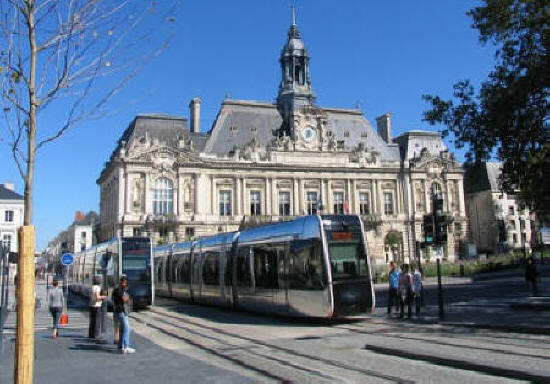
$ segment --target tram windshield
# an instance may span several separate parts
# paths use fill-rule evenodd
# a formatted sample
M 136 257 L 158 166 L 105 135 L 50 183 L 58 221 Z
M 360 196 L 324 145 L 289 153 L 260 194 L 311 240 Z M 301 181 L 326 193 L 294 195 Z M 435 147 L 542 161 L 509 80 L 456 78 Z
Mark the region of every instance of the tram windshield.
M 124 240 L 122 246 L 122 273 L 125 274 L 130 281 L 151 281 L 150 266 L 150 241 Z
M 345 228 L 336 230 L 326 230 L 330 261 L 333 281 L 369 277 L 366 255 L 363 243 L 361 231 L 353 228 Z

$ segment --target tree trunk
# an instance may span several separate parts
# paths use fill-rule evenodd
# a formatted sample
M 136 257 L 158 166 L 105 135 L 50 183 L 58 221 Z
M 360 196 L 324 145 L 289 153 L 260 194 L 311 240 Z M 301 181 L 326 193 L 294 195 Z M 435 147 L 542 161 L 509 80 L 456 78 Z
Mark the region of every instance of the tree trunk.
M 24 207 L 24 225 L 32 225 L 33 201 L 34 173 L 35 163 L 35 158 L 36 120 L 36 109 L 37 105 L 36 100 L 35 82 L 36 72 L 36 61 L 37 51 L 35 34 L 34 5 L 34 0 L 27 0 L 27 22 L 29 37 L 30 52 L 29 81 L 28 87 L 29 93 L 29 109 L 28 136 L 27 171 L 25 176 Z

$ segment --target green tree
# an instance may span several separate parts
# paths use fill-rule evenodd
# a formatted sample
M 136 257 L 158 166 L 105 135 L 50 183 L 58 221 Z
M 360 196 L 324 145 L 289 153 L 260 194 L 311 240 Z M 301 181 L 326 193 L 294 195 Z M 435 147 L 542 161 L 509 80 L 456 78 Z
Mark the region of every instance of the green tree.
M 433 125 L 440 123 L 446 127 L 442 130 L 443 136 L 452 135 L 456 146 L 461 148 L 467 145 L 466 164 L 470 165 L 496 157 L 503 162 L 501 183 L 504 191 L 518 194 L 521 202 L 533 209 L 540 216 L 550 216 L 550 148 L 549 115 L 550 65 L 548 53 L 550 45 L 550 0 L 484 0 L 484 4 L 467 12 L 473 21 L 472 27 L 479 31 L 479 39 L 482 44 L 492 44 L 496 47 L 495 66 L 477 92 L 468 80 L 458 82 L 454 86 L 453 100 L 444 100 L 438 96 L 424 95 L 424 99 L 431 104 L 431 109 L 424 113 L 424 120 Z

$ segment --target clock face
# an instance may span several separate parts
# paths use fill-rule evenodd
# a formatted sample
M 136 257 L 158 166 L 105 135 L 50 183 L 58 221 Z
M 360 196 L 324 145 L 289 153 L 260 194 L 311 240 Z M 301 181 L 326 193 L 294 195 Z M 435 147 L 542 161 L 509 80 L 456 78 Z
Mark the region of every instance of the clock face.
M 302 132 L 302 136 L 303 138 L 306 142 L 310 142 L 314 140 L 316 140 L 315 139 L 317 135 L 316 131 L 310 127 L 306 127 Z

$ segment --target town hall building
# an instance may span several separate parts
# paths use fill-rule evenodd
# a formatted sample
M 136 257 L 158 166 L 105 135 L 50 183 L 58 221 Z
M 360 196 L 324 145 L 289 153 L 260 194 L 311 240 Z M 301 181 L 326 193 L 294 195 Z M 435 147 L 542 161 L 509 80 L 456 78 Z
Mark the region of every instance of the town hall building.
M 443 198 L 448 225 L 448 241 L 442 256 L 452 261 L 458 256 L 460 243 L 466 238 L 466 221 L 463 186 L 463 169 L 446 147 L 438 133 L 425 131 L 413 131 L 392 138 L 391 114 L 385 114 L 377 118 L 375 129 L 360 110 L 321 107 L 317 105 L 310 74 L 310 56 L 293 19 L 280 57 L 281 77 L 276 103 L 225 99 L 209 132 L 200 131 L 200 98 L 190 102 L 190 118 L 159 115 L 138 115 L 123 133 L 97 181 L 100 188 L 100 231 L 103 240 L 116 236 L 150 236 L 155 243 L 169 243 L 237 229 L 242 226 L 290 219 L 294 216 L 322 213 L 351 213 L 360 215 L 364 223 L 369 250 L 376 264 L 382 265 L 391 260 L 403 262 L 412 261 L 421 254 L 424 260 L 435 257 L 430 247 L 420 249 L 419 244 L 423 242 L 423 216 L 432 211 L 432 194 L 437 194 Z

